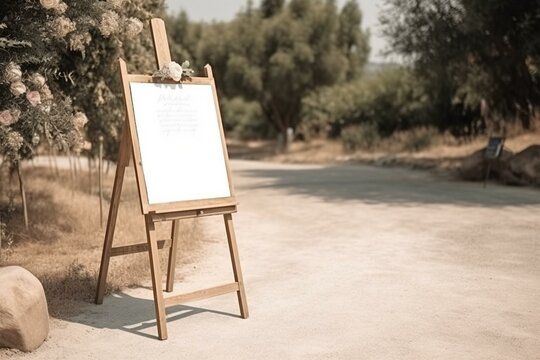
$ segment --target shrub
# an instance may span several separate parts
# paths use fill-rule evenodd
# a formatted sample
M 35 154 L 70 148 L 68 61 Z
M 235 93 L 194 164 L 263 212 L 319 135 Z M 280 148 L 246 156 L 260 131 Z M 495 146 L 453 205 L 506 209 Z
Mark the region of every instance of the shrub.
M 424 125 L 429 123 L 430 104 L 422 86 L 414 78 L 411 72 L 407 68 L 399 67 L 384 70 L 370 78 L 326 88 L 311 94 L 303 100 L 303 132 L 308 136 L 323 134 L 333 137 L 340 135 L 343 129 L 349 126 L 368 123 L 375 127 L 378 133 L 382 137 L 390 136 L 394 132 Z
M 224 98 L 221 102 L 221 107 L 225 131 L 229 134 L 244 140 L 257 139 L 265 139 L 271 137 L 273 133 L 272 125 L 265 120 L 260 106 L 257 102 L 251 101 L 247 101 L 240 97 L 235 97 L 231 99 Z
M 347 151 L 354 151 L 360 149 L 371 149 L 380 141 L 380 137 L 377 129 L 375 125 L 367 123 L 365 124 L 349 126 L 343 130 L 341 136 L 344 146 Z

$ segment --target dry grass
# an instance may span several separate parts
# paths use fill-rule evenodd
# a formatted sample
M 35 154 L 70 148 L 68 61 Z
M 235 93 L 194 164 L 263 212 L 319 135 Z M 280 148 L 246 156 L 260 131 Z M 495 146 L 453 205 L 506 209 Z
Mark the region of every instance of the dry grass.
M 247 142 L 233 141 L 229 143 L 230 157 L 289 163 L 301 163 L 324 164 L 339 162 L 356 162 L 388 166 L 395 165 L 426 169 L 434 169 L 446 172 L 451 171 L 459 167 L 463 158 L 485 147 L 488 140 L 486 136 L 478 137 L 470 141 L 459 141 L 451 136 L 443 134 L 426 134 L 410 132 L 401 132 L 379 142 L 372 149 L 347 152 L 340 140 L 315 139 L 308 142 L 296 142 L 291 145 L 289 151 L 285 153 L 276 153 L 274 142 L 266 141 L 267 142 L 257 141 Z M 519 152 L 531 145 L 540 144 L 540 130 L 524 133 L 515 133 L 506 140 L 505 147 L 515 153 Z M 419 150 L 414 149 L 416 142 L 422 139 L 429 135 L 429 145 Z
M 16 176 L 9 187 L 5 173 L 0 182 L 2 186 L 0 205 L 11 239 L 8 244 L 5 237 L 0 256 L 0 266 L 17 265 L 24 267 L 33 273 L 42 281 L 47 297 L 51 314 L 57 317 L 71 316 L 76 310 L 78 301 L 93 301 L 103 244 L 104 230 L 100 228 L 99 203 L 96 183 L 90 191 L 88 172 L 79 172 L 76 183 L 72 188 L 69 171 L 60 171 L 56 177 L 48 168 L 33 168 L 28 166 L 24 169 L 29 207 L 30 227 L 27 231 L 24 227 Z M 127 172 L 114 241 L 114 245 L 145 242 L 144 220 L 140 213 L 136 183 L 131 167 Z M 117 291 L 125 287 L 138 286 L 149 283 L 150 276 L 147 253 L 112 258 L 108 278 L 108 292 Z M 198 248 L 201 230 L 195 221 L 181 221 L 178 267 L 193 261 Z M 104 210 L 106 219 L 114 175 L 112 170 L 104 179 Z M 170 224 L 157 224 L 159 238 L 169 238 Z M 167 251 L 162 251 L 162 268 L 166 263 Z M 176 274 L 180 280 L 182 274 Z M 10 204 L 10 196 L 14 202 Z

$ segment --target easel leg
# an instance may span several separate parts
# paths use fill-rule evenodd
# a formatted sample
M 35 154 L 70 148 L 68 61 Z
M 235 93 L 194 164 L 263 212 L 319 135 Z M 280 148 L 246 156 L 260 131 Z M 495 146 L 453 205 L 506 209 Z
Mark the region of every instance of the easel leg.
M 237 293 L 241 316 L 245 319 L 249 317 L 249 313 L 247 303 L 245 292 L 243 279 L 236 240 L 231 214 L 225 214 L 224 219 L 227 235 L 230 253 L 235 281 L 239 283 L 239 289 Z
M 128 137 L 128 131 L 124 128 L 121 142 L 118 162 L 116 170 L 114 183 L 109 212 L 105 237 L 99 274 L 95 302 L 97 304 L 102 304 L 104 295 L 106 288 L 106 281 L 110 259 L 110 253 L 112 245 L 116 223 L 125 171 L 127 165 L 129 161 L 130 144 Z
M 160 340 L 164 340 L 168 338 L 167 329 L 164 301 L 162 290 L 162 281 L 156 233 L 155 225 L 151 218 L 151 215 L 145 215 L 147 238 L 149 248 L 150 264 L 152 281 L 157 325 L 158 329 L 158 336 Z
M 179 231 L 179 220 L 173 220 L 172 224 L 171 237 L 171 246 L 169 251 L 168 268 L 167 277 L 166 292 L 173 292 L 175 272 L 176 263 L 177 247 Z

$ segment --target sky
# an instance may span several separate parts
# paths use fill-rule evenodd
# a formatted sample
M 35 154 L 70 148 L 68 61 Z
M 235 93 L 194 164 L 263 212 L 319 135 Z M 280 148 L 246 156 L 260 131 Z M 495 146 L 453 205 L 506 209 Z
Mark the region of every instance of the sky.
M 187 12 L 190 19 L 198 21 L 227 20 L 232 19 L 239 10 L 246 5 L 246 0 L 166 0 L 169 11 L 174 13 L 183 9 Z M 372 48 L 370 56 L 370 61 L 375 62 L 385 62 L 384 57 L 379 53 L 385 48 L 386 43 L 380 34 L 378 16 L 380 8 L 384 0 L 358 0 L 364 16 L 362 28 L 370 28 L 371 34 L 371 38 L 370 43 Z M 346 0 L 338 0 L 338 5 L 342 7 Z

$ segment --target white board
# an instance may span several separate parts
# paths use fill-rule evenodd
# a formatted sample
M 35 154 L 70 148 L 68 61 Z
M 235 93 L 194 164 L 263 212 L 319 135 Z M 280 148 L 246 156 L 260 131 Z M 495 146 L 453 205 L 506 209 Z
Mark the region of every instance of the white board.
M 212 85 L 188 84 L 163 84 L 130 82 L 135 121 L 149 205 L 184 201 L 222 198 L 231 196 L 219 123 Z

